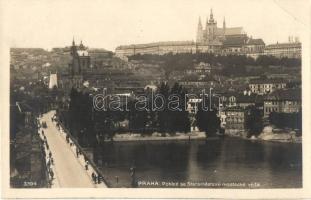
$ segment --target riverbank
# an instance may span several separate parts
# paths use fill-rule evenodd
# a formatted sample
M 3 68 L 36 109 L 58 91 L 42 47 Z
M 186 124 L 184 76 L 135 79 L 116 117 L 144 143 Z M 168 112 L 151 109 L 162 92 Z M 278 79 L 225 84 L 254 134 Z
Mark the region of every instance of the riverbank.
M 302 136 L 298 137 L 293 134 L 289 133 L 263 133 L 258 136 L 259 141 L 260 140 L 267 141 L 279 142 L 288 143 L 302 143 Z
M 113 141 L 117 142 L 130 141 L 161 141 L 166 140 L 164 141 L 171 140 L 195 140 L 206 139 L 206 134 L 203 132 L 199 132 L 181 133 L 177 133 L 173 135 L 171 135 L 167 133 L 164 136 L 160 133 L 156 132 L 149 136 L 148 136 L 137 133 L 127 133 L 117 134 L 113 137 Z M 105 140 L 105 142 L 109 142 L 112 140 Z
M 242 130 L 231 132 L 226 130 L 226 136 L 233 137 L 237 137 L 243 139 L 252 140 L 269 141 L 273 142 L 292 143 L 302 143 L 302 137 L 300 136 L 296 136 L 296 132 L 291 130 L 276 129 L 271 126 L 266 126 L 263 130 L 261 134 L 256 137 L 257 136 L 253 136 L 249 138 L 247 137 L 247 133 L 244 131 L 240 131 Z

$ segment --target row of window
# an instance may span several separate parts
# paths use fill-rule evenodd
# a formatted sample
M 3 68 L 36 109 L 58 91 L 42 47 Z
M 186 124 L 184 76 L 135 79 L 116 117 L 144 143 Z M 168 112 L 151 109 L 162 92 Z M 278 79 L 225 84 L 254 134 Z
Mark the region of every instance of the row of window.
M 278 112 L 278 108 L 276 107 L 266 107 L 265 110 L 266 113 L 274 112 Z

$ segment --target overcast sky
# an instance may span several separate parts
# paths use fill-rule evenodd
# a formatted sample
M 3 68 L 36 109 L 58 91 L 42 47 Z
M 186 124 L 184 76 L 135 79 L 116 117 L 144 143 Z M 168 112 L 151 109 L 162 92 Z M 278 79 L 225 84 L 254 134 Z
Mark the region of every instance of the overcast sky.
M 204 25 L 212 7 L 214 16 L 218 22 L 218 26 L 222 26 L 222 21 L 225 16 L 227 27 L 238 26 L 243 26 L 245 31 L 254 38 L 262 38 L 267 44 L 287 41 L 289 35 L 300 36 L 303 30 L 307 29 L 307 14 L 310 5 L 305 0 L 236 0 L 232 1 L 206 0 L 82 0 L 6 0 L 1 6 L 2 19 L 6 23 L 2 24 L 6 36 L 5 40 L 12 47 L 39 47 L 46 48 L 66 46 L 70 45 L 73 37 L 78 41 L 83 40 L 88 47 L 98 47 L 113 50 L 119 45 L 163 41 L 195 40 L 199 15 Z

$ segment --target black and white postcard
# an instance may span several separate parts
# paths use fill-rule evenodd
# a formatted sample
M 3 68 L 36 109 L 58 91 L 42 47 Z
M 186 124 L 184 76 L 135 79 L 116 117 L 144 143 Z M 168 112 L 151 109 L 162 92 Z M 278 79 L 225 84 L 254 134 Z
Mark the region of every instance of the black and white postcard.
M 1 0 L 0 5 L 1 87 L 1 166 L 3 198 L 237 198 L 283 198 L 300 199 L 310 197 L 310 77 L 310 2 L 305 0 L 238 0 L 234 1 L 198 0 L 191 1 L 181 0 L 92 0 L 88 1 L 78 0 Z

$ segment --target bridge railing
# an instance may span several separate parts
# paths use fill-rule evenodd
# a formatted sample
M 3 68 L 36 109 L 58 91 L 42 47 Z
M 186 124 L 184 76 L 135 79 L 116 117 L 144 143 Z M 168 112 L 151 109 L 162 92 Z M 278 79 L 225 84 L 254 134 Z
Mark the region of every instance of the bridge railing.
M 91 160 L 87 154 L 79 144 L 78 142 L 66 127 L 58 120 L 57 121 L 61 127 L 64 131 L 69 137 L 73 142 L 76 146 L 78 148 L 89 163 L 97 174 L 101 176 L 102 178 L 103 183 L 108 187 L 110 187 L 110 183 L 109 185 L 107 181 L 106 181 L 104 176 L 103 175 L 101 171 L 96 165 L 93 161 L 92 158 Z

